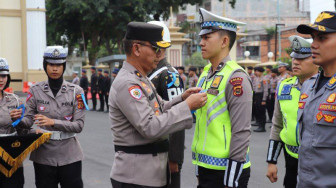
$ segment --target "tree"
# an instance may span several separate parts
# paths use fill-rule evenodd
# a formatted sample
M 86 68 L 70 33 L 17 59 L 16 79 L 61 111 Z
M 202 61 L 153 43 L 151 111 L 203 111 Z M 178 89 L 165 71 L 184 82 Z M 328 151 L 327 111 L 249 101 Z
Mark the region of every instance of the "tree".
M 270 40 L 271 40 L 275 33 L 275 27 L 267 27 L 269 28 L 265 28 L 267 34 L 266 38 L 267 37 L 268 52 L 272 51 L 271 50 L 270 44 Z
M 185 64 L 186 66 L 190 66 L 203 67 L 208 64 L 207 60 L 203 59 L 202 56 L 201 52 L 196 52 L 190 57 L 189 57 L 185 60 Z

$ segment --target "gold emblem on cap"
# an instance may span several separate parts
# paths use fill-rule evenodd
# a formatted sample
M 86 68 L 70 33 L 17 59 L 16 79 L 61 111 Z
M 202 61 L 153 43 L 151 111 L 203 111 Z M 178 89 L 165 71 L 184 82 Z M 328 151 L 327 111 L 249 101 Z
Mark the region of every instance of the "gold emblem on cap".
M 21 143 L 17 140 L 11 144 L 11 147 L 16 148 L 21 146 Z
M 328 13 L 323 12 L 319 14 L 315 21 L 316 22 L 320 22 L 324 20 L 324 19 L 328 19 L 333 17 L 335 16 Z
M 292 48 L 294 51 L 300 51 L 301 47 L 301 45 L 297 37 L 296 37 L 293 39 Z

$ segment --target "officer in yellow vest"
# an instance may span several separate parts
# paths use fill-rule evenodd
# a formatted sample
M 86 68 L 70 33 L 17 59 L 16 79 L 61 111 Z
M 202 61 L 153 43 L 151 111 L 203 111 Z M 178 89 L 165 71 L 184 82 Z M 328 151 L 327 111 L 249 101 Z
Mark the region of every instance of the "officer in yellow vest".
M 202 57 L 210 62 L 205 68 L 197 83 L 197 87 L 202 87 L 202 92 L 206 92 L 208 99 L 206 105 L 196 111 L 196 123 L 195 132 L 192 145 L 192 162 L 197 166 L 199 182 L 198 188 L 247 187 L 250 175 L 250 163 L 248 155 L 249 140 L 251 135 L 252 93 L 252 84 L 249 76 L 236 62 L 231 60 L 229 54 L 230 50 L 235 42 L 237 25 L 243 25 L 244 23 L 215 15 L 201 8 L 200 11 L 201 19 L 201 30 L 199 34 L 202 39 L 200 43 L 202 50 Z
M 271 131 L 268 152 L 267 156 L 268 168 L 267 176 L 270 180 L 273 183 L 277 181 L 277 159 L 283 146 L 285 148 L 284 153 L 286 165 L 286 172 L 283 184 L 285 188 L 292 188 L 296 186 L 298 163 L 298 149 L 299 145 L 298 136 L 297 112 L 300 107 L 298 103 L 300 96 L 300 91 L 303 81 L 310 79 L 315 79 L 318 71 L 318 66 L 314 65 L 311 55 L 311 48 L 312 39 L 305 39 L 299 36 L 290 36 L 289 39 L 291 42 L 293 52 L 290 55 L 292 58 L 293 77 L 281 81 L 277 90 L 274 114 L 272 122 L 273 125 Z

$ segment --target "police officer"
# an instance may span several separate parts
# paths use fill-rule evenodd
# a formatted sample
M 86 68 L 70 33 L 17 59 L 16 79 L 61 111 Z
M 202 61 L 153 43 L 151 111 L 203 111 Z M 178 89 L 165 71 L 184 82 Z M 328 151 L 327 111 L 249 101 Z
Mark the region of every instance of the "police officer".
M 275 98 L 277 86 L 278 80 L 279 79 L 278 74 L 278 70 L 277 68 L 273 68 L 272 70 L 271 68 L 271 74 L 270 83 L 268 85 L 268 93 L 269 91 L 268 97 L 266 102 L 268 114 L 271 121 L 272 120 L 274 111 Z
M 104 96 L 105 84 L 104 86 L 105 81 L 104 77 L 102 73 L 102 69 L 98 69 L 98 91 L 100 103 L 100 107 L 99 111 L 103 112 L 104 110 L 104 105 L 105 103 Z
M 117 75 L 119 71 L 119 68 L 115 68 L 112 73 L 111 78 L 111 86 L 113 82 Z
M 73 71 L 73 78 L 72 83 L 78 85 L 79 85 L 80 80 L 79 79 L 78 75 L 78 71 Z
M 109 77 L 109 73 L 106 69 L 104 72 L 104 78 L 103 91 L 103 95 L 106 105 L 106 111 L 104 112 L 108 113 L 108 102 L 109 94 L 111 83 L 111 78 Z
M 253 104 L 255 107 L 256 124 L 258 125 L 258 128 L 253 131 L 255 132 L 266 132 L 265 128 L 266 120 L 266 101 L 268 94 L 268 86 L 267 82 L 264 78 L 263 76 L 264 68 L 260 67 L 255 67 L 254 69 L 255 73 L 255 77 L 253 81 L 253 92 L 254 90 L 253 99 Z
M 7 60 L 4 58 L 0 58 L 0 137 L 8 136 L 12 134 L 16 131 L 12 125 L 13 122 L 10 115 L 10 112 L 17 108 L 20 104 L 19 96 L 3 91 L 9 87 L 10 81 L 9 66 Z M 24 178 L 23 167 L 21 167 L 9 178 L 0 172 L 0 188 L 23 188 L 24 182 Z M 20 111 L 17 116 L 19 117 L 21 116 Z
M 271 74 L 272 66 L 268 65 L 268 67 L 267 65 L 265 69 L 266 75 L 264 77 L 265 81 L 266 79 L 267 84 L 267 88 L 268 88 L 267 92 L 266 107 L 267 112 L 269 119 L 269 121 L 271 121 L 273 113 L 272 108 L 274 108 L 274 104 L 272 105 L 271 101 L 268 99 L 272 98 L 269 96 L 271 95 L 270 91 L 271 85 L 270 86 L 270 81 L 272 77 Z
M 192 161 L 196 166 L 198 170 L 199 188 L 206 188 L 243 187 L 247 187 L 250 175 L 250 163 L 248 155 L 248 151 L 250 134 L 252 103 L 252 88 L 251 81 L 248 74 L 234 61 L 230 59 L 229 52 L 235 42 L 237 25 L 243 25 L 244 23 L 218 16 L 200 8 L 201 22 L 201 30 L 199 34 L 201 38 L 202 57 L 211 63 L 203 68 L 204 70 L 197 84 L 198 87 L 202 87 L 203 92 L 207 93 L 208 101 L 206 105 L 200 109 L 196 111 L 196 124 L 192 147 Z
M 81 175 L 82 171 L 82 164 L 83 154 L 79 143 L 76 137 L 76 133 L 80 133 L 83 129 L 85 116 L 84 107 L 84 93 L 82 88 L 77 85 L 68 82 L 63 79 L 63 75 L 66 65 L 67 50 L 60 46 L 48 46 L 44 52 L 43 61 L 43 67 L 48 77 L 48 81 L 38 82 L 30 88 L 26 101 L 26 108 L 25 115 L 22 122 L 25 127 L 32 127 L 34 123 L 39 128 L 41 132 L 52 132 L 50 140 L 31 153 L 30 158 L 33 162 L 35 171 L 35 183 L 37 188 L 57 188 L 59 183 L 62 188 L 70 187 L 73 188 L 83 188 L 83 183 Z
M 186 86 L 187 90 L 189 88 L 195 87 L 198 80 L 198 78 L 196 74 L 197 69 L 195 68 L 197 67 L 193 67 L 193 66 L 189 68 L 187 80 L 186 83 L 187 81 L 187 88 Z
M 86 101 L 88 101 L 87 98 L 88 88 L 89 84 L 88 79 L 86 75 L 86 70 L 82 70 L 81 78 L 80 80 L 80 84 L 79 84 L 82 88 L 84 91 Z
M 158 65 L 156 69 L 149 75 L 149 78 L 155 86 L 157 93 L 161 96 L 163 100 L 170 101 L 174 98 L 180 95 L 184 92 L 184 88 L 183 81 L 176 69 L 174 68 L 168 63 L 164 52 L 163 52 Z M 184 156 L 184 152 L 185 130 L 180 131 L 176 132 L 169 135 L 169 150 L 168 154 L 169 162 L 169 167 L 171 174 L 171 181 L 168 187 L 173 188 L 180 188 L 180 180 L 181 170 L 183 162 Z M 168 28 L 163 22 L 155 21 L 148 22 L 148 23 L 160 26 L 164 28 L 164 33 L 163 40 L 170 48 L 170 33 Z
M 183 81 L 184 89 L 186 89 L 186 82 L 187 78 L 185 74 L 185 68 L 182 66 L 181 66 L 176 69 L 178 70 L 180 77 L 181 77 Z
M 336 52 L 336 12 L 323 11 L 318 16 L 313 24 L 303 24 L 298 26 L 297 31 L 303 34 L 311 34 L 313 41 L 311 45 L 313 63 L 320 66 L 322 70 L 319 74 L 316 80 L 307 80 L 302 86 L 298 112 L 299 130 L 300 145 L 299 149 L 298 174 L 298 188 L 315 187 L 335 187 L 336 183 L 336 175 L 335 177 L 336 165 L 335 159 L 336 153 L 336 131 L 335 127 L 336 111 L 336 96 Z
M 285 63 L 280 61 L 278 64 L 278 71 L 280 75 L 279 76 L 279 82 L 285 79 L 290 77 L 290 76 L 287 71 L 288 63 Z
M 303 82 L 311 78 L 311 77 L 315 78 L 318 71 L 318 66 L 314 66 L 310 48 L 312 40 L 303 38 L 299 36 L 289 36 L 293 52 L 289 55 L 292 57 L 292 68 L 294 77 L 288 78 L 280 82 L 277 93 L 272 129 L 271 130 L 270 139 L 267 158 L 268 168 L 267 176 L 270 180 L 273 183 L 277 181 L 277 168 L 276 163 L 282 147 L 285 147 L 284 153 L 286 165 L 286 172 L 283 184 L 285 188 L 295 188 L 297 180 L 298 156 L 297 152 L 299 148 L 297 126 L 297 112 L 298 108 L 302 108 L 304 106 L 299 106 L 300 90 Z
M 96 67 L 92 66 L 94 67 L 91 67 L 91 74 L 92 72 L 91 78 L 91 82 L 90 87 L 91 85 L 91 92 L 93 108 L 92 107 L 91 111 L 96 111 L 97 100 L 96 98 L 98 91 L 98 78 L 96 72 Z
M 115 154 L 111 174 L 111 180 L 113 188 L 126 187 L 166 187 L 167 183 L 167 169 L 169 144 L 167 138 L 168 134 L 188 128 L 192 128 L 192 116 L 189 110 L 194 110 L 206 104 L 207 96 L 203 93 L 198 93 L 201 88 L 192 88 L 168 102 L 161 99 L 151 82 L 146 75 L 154 70 L 157 66 L 162 53 L 161 48 L 167 48 L 169 45 L 162 43 L 164 32 L 162 27 L 151 24 L 139 22 L 131 22 L 127 25 L 127 29 L 123 44 L 126 55 L 126 59 L 111 88 L 109 98 L 109 106 L 111 125 L 116 153 Z

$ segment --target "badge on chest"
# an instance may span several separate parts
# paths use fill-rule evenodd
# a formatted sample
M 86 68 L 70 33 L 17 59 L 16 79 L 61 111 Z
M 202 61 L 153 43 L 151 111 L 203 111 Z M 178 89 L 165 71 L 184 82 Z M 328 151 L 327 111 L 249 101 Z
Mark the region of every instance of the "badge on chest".
M 281 95 L 279 97 L 278 95 L 278 100 L 291 100 L 292 98 L 292 96 L 290 95 L 292 87 L 292 85 L 290 84 L 286 84 L 288 85 L 284 85 L 281 91 Z
M 223 76 L 215 76 L 212 83 L 211 84 L 210 88 L 214 89 L 218 89 L 219 86 L 223 78 Z

